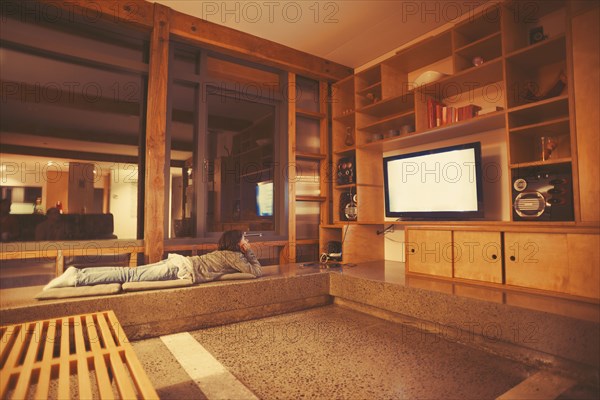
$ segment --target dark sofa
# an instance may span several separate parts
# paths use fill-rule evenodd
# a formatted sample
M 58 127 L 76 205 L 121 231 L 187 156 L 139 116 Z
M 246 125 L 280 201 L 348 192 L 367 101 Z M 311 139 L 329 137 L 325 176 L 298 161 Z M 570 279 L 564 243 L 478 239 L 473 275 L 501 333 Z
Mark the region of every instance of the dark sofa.
M 62 220 L 66 225 L 70 236 L 64 240 L 92 240 L 113 239 L 118 238 L 114 234 L 114 221 L 113 214 L 108 213 L 106 214 L 64 214 L 60 216 Z M 37 214 L 14 214 L 19 222 L 20 232 L 19 237 L 14 241 L 34 241 L 36 226 L 46 220 L 46 216 Z

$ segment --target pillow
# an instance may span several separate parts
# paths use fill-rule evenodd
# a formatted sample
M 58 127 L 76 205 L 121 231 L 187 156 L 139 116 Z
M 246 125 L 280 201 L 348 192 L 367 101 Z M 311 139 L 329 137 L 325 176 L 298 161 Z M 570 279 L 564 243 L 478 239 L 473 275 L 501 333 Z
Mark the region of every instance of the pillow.
M 216 280 L 235 280 L 250 279 L 254 279 L 257 277 L 252 274 L 248 273 L 230 273 L 232 274 L 227 274 L 223 275 L 219 278 Z
M 194 283 L 189 279 L 174 279 L 176 280 L 155 281 L 133 282 L 127 282 L 122 285 L 122 289 L 127 292 L 136 291 L 152 290 L 161 289 L 174 288 L 181 287 L 190 286 Z
M 69 287 L 48 289 L 37 294 L 34 298 L 40 300 L 76 297 L 95 296 L 115 294 L 121 292 L 121 284 L 117 283 L 110 284 L 102 284 L 91 286 Z

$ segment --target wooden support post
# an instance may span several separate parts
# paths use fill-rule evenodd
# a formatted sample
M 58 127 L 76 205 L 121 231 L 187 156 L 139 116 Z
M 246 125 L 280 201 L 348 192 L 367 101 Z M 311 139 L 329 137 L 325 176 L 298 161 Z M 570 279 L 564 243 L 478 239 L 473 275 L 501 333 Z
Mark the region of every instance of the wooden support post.
M 169 8 L 157 3 L 154 9 L 154 22 L 151 40 L 147 103 L 146 132 L 145 200 L 144 227 L 144 243 L 147 262 L 152 263 L 160 261 L 163 255 L 164 241 L 165 195 L 165 178 L 164 174 L 166 150 L 165 151 L 167 102 L 169 43 Z
M 284 255 L 287 255 L 287 262 L 295 262 L 296 258 L 296 215 L 295 211 L 296 205 L 296 187 L 295 183 L 296 179 L 296 161 L 295 157 L 296 147 L 296 75 L 293 73 L 288 73 L 288 138 L 289 142 L 288 147 L 288 200 L 288 244 L 284 250 Z

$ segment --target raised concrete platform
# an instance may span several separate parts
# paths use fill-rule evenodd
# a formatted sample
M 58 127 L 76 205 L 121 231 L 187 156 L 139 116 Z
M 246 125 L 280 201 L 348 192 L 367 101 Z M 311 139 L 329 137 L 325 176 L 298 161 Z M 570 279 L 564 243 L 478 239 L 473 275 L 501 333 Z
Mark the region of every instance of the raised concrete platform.
M 572 371 L 597 385 L 600 365 L 600 306 L 596 304 L 472 285 L 404 275 L 404 264 L 396 262 L 381 261 L 361 264 L 353 268 L 322 269 L 294 264 L 265 267 L 265 276 L 256 280 L 208 283 L 185 288 L 119 294 L 108 296 L 61 300 L 38 301 L 31 298 L 41 287 L 31 288 L 30 298 L 6 299 L 3 292 L 1 304 L 1 323 L 5 324 L 113 309 L 128 337 L 134 340 L 281 314 L 334 303 L 382 318 L 410 325 L 430 335 L 475 346 L 532 364 L 555 366 Z

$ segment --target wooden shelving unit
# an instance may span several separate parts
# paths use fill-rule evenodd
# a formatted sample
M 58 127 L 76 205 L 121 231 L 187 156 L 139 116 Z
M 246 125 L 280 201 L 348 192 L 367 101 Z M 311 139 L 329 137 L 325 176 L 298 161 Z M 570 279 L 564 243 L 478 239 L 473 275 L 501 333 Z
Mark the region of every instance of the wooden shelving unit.
M 570 59 L 573 43 L 570 37 L 570 8 L 575 6 L 565 1 L 534 1 L 529 2 L 509 1 L 492 6 L 480 15 L 473 16 L 449 30 L 410 46 L 386 60 L 334 85 L 334 93 L 341 97 L 334 99 L 332 152 L 334 165 L 341 158 L 354 157 L 356 165 L 356 182 L 349 185 L 332 184 L 334 209 L 332 223 L 322 225 L 320 231 L 327 240 L 355 241 L 353 229 L 362 226 L 365 230 L 388 224 L 433 231 L 454 229 L 489 233 L 497 240 L 506 232 L 553 233 L 552 240 L 575 239 L 588 243 L 597 242 L 600 231 L 597 223 L 580 221 L 578 181 L 583 180 L 591 187 L 589 178 L 582 179 L 577 167 L 584 157 L 584 165 L 589 169 L 593 159 L 598 164 L 598 152 L 575 147 L 579 140 L 590 143 L 589 135 L 597 135 L 597 127 L 588 122 L 580 123 L 588 130 L 575 134 L 573 78 L 585 80 L 584 68 L 579 72 Z M 459 142 L 471 135 L 480 135 L 485 156 L 486 139 L 494 146 L 503 145 L 506 149 L 505 158 L 496 160 L 509 175 L 509 186 L 502 189 L 511 202 L 499 202 L 497 215 L 510 215 L 509 219 L 488 218 L 470 221 L 389 221 L 384 219 L 382 158 L 389 152 L 399 153 L 436 146 L 440 142 Z M 548 222 L 513 220 L 512 203 L 513 178 L 519 171 L 532 168 L 548 168 L 572 174 L 574 214 L 573 220 Z M 428 98 L 450 107 L 461 107 L 470 104 L 495 111 L 430 128 Z M 339 217 L 338 198 L 348 192 L 356 194 L 358 217 L 356 221 L 342 221 Z M 571 293 L 563 287 L 549 285 L 539 288 L 598 298 L 597 290 L 583 284 Z M 414 84 L 415 77 L 429 69 L 447 74 L 437 81 L 418 86 Z M 550 157 L 541 156 L 541 139 L 551 137 L 557 144 Z M 443 271 L 449 278 L 474 279 L 462 275 L 480 274 L 464 268 L 455 276 L 451 266 Z M 511 269 L 511 280 L 534 290 L 536 284 L 526 278 L 523 285 L 518 269 Z M 531 30 L 543 26 L 545 38 L 534 43 L 530 37 Z M 591 215 L 592 200 L 580 203 L 587 215 Z M 495 89 L 501 94 L 494 98 L 485 95 L 489 89 Z M 590 249 L 593 263 L 598 264 L 598 252 Z M 578 121 L 590 121 L 590 116 L 577 114 Z M 354 134 L 352 144 L 346 141 L 348 129 Z M 569 253 L 577 248 L 574 242 L 568 248 Z M 562 73 L 565 85 L 560 87 L 559 79 Z M 495 282 L 503 276 L 495 274 Z M 370 252 L 372 239 L 366 247 Z M 474 63 L 480 57 L 484 63 Z M 427 273 L 436 274 L 433 267 Z M 598 192 L 594 196 L 597 205 Z M 359 256 L 369 258 L 366 253 Z

